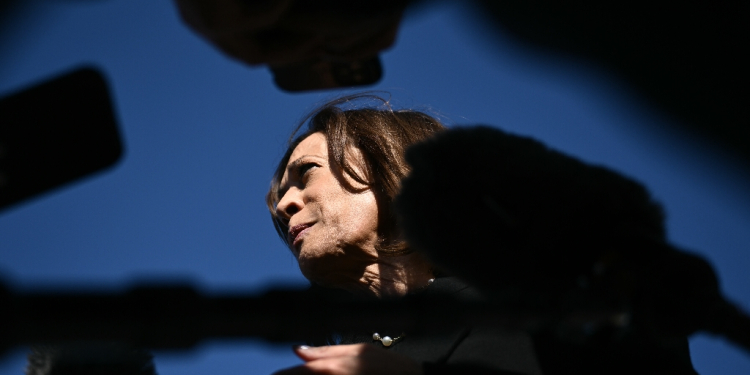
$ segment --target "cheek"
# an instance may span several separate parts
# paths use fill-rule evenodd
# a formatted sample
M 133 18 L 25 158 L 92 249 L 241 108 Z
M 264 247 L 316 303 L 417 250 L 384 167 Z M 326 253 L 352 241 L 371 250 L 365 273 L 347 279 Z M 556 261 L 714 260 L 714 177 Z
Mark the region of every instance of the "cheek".
M 354 213 L 359 216 L 361 222 L 369 228 L 377 229 L 378 219 L 377 221 L 379 211 L 377 202 L 374 195 L 370 192 L 366 193 L 368 194 L 363 194 L 360 200 L 358 205 L 359 209 Z
M 377 202 L 373 193 L 369 191 L 354 194 L 344 191 L 338 191 L 325 195 L 321 201 L 326 203 L 321 206 L 322 216 L 326 222 L 325 236 L 329 239 L 335 238 L 339 241 L 346 243 L 365 241 L 377 236 L 378 222 L 378 209 Z
M 378 207 L 374 195 L 370 192 L 358 194 L 352 196 L 348 203 L 347 212 L 345 222 L 341 223 L 348 231 L 364 240 L 376 239 L 378 230 Z

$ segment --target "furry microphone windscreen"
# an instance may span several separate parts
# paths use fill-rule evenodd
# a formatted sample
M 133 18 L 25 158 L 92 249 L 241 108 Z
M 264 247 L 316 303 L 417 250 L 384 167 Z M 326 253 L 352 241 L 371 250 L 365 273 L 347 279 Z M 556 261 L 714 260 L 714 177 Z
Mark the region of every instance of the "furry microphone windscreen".
M 720 335 L 750 351 L 750 316 L 722 296 L 714 268 L 702 257 L 674 248 L 665 239 L 663 211 L 642 185 L 609 169 L 587 164 L 549 148 L 535 140 L 487 127 L 472 127 L 447 130 L 409 149 L 405 157 L 413 170 L 404 180 L 395 204 L 404 235 L 410 246 L 428 256 L 439 270 L 461 278 L 486 292 L 501 304 L 533 309 L 520 311 L 552 312 L 552 321 L 543 321 L 541 337 L 549 333 L 553 344 L 540 357 L 555 363 L 554 368 L 563 363 L 594 363 L 611 370 L 624 363 L 634 369 L 645 368 L 628 353 L 641 353 L 643 358 L 662 358 L 661 364 L 670 371 L 679 367 L 692 374 L 685 337 L 697 331 L 705 331 Z M 572 348 L 581 350 L 575 355 L 560 354 Z M 563 370 L 559 373 L 582 373 Z
M 494 128 L 480 126 L 467 128 L 457 128 L 441 133 L 408 149 L 406 158 L 413 170 L 402 182 L 402 189 L 395 203 L 407 241 L 415 248 L 423 251 L 442 269 L 486 289 L 515 288 L 522 291 L 558 292 L 573 287 L 579 275 L 588 273 L 605 252 L 640 240 L 658 244 L 664 240 L 663 212 L 642 185 L 606 168 L 590 165 L 551 149 L 533 139 L 510 134 Z M 649 252 L 661 251 L 659 246 L 629 248 L 631 256 L 649 256 Z

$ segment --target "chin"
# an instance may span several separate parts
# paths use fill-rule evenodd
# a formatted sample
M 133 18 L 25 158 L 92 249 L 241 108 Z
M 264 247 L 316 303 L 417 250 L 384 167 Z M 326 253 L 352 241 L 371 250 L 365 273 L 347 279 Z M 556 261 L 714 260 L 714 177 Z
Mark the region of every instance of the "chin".
M 301 252 L 298 254 L 297 259 L 300 270 L 303 276 L 311 282 L 321 285 L 329 283 L 327 275 L 330 275 L 332 271 L 329 263 L 322 257 L 309 254 L 311 250 L 301 249 Z

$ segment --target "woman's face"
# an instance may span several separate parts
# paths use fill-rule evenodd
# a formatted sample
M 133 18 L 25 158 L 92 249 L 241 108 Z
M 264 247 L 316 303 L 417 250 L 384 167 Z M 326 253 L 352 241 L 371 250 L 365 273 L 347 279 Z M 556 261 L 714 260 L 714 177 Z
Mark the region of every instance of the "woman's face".
M 360 280 L 365 267 L 374 263 L 377 259 L 376 245 L 378 240 L 378 208 L 374 193 L 369 187 L 359 184 L 330 162 L 327 149 L 327 141 L 323 133 L 312 133 L 293 150 L 280 184 L 281 197 L 277 205 L 277 214 L 288 221 L 288 242 L 292 251 L 297 258 L 303 275 L 310 280 L 325 286 L 339 287 L 353 281 Z M 352 152 L 349 161 L 354 168 L 359 164 L 359 152 Z M 344 188 L 343 181 L 347 182 L 351 189 Z

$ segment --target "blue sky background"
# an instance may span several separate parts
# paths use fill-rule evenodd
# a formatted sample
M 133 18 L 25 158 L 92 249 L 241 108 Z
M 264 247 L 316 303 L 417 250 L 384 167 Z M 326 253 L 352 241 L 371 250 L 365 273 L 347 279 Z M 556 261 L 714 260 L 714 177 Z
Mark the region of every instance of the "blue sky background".
M 44 285 L 124 287 L 140 279 L 189 280 L 206 292 L 233 289 L 259 291 L 273 285 L 305 285 L 294 260 L 275 235 L 263 199 L 273 167 L 282 154 L 284 143 L 295 122 L 318 102 L 349 91 L 289 94 L 276 89 L 266 68 L 250 68 L 224 56 L 181 24 L 172 2 L 164 0 L 51 1 L 28 0 L 13 23 L 4 25 L 0 39 L 0 96 L 83 64 L 97 66 L 108 76 L 126 150 L 124 157 L 115 168 L 0 213 L 0 277 L 20 290 Z M 374 89 L 390 91 L 397 106 L 432 109 L 450 124 L 489 124 L 539 139 L 554 147 L 591 162 L 612 167 L 645 183 L 666 208 L 670 241 L 705 256 L 715 266 L 726 294 L 750 311 L 750 285 L 746 274 L 750 266 L 750 200 L 745 172 L 694 136 L 674 132 L 675 122 L 637 97 L 628 84 L 583 61 L 534 51 L 481 27 L 469 11 L 457 5 L 444 3 L 407 14 L 394 47 L 382 54 L 385 77 Z M 299 363 L 287 346 L 273 346 L 255 341 L 208 342 L 189 352 L 156 352 L 156 363 L 159 374 L 265 374 Z M 750 356 L 714 337 L 699 335 L 691 339 L 692 360 L 700 374 L 750 374 Z M 0 356 L 0 374 L 21 374 L 25 361 L 25 347 Z

